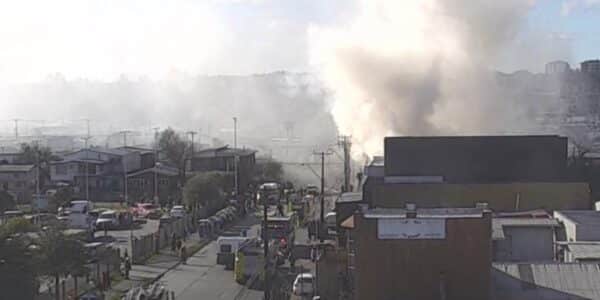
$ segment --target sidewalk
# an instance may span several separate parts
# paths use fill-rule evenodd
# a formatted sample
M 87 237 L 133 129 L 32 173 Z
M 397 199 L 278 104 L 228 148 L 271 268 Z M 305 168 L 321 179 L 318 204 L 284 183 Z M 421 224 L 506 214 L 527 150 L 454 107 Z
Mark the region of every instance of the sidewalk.
M 129 275 L 129 279 L 124 279 L 115 284 L 106 292 L 105 297 L 106 300 L 116 299 L 132 288 L 147 284 L 161 277 L 167 272 L 180 264 L 179 254 L 168 249 L 163 249 L 157 254 L 151 257 L 145 264 L 137 265 L 133 265 Z M 191 251 L 197 251 L 204 245 L 211 241 L 206 239 L 200 239 L 197 234 L 190 234 L 185 242 L 185 247 Z M 194 255 L 190 251 L 189 256 Z

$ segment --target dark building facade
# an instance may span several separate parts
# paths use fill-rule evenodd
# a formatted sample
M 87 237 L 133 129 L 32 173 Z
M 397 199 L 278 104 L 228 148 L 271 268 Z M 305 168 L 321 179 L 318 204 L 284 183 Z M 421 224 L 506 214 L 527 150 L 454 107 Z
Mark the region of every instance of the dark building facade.
M 354 299 L 360 300 L 377 299 L 386 300 L 390 299 L 451 300 L 476 300 L 489 299 L 491 273 L 491 215 L 488 210 L 477 208 L 465 208 L 461 209 L 418 209 L 414 210 L 396 209 L 366 209 L 354 215 L 352 227 L 350 231 L 348 266 L 354 287 Z
M 256 151 L 251 149 L 233 148 L 226 146 L 220 148 L 204 149 L 196 152 L 192 158 L 189 161 L 186 168 L 190 172 L 202 172 L 215 171 L 231 173 L 233 174 L 237 168 L 239 192 L 243 193 L 245 188 L 250 184 L 254 173 L 254 169 L 256 162 L 255 155 Z M 237 158 L 237 167 L 235 161 Z
M 416 177 L 425 176 L 438 178 L 441 182 L 452 183 L 491 183 L 514 182 L 552 182 L 564 180 L 567 163 L 567 138 L 550 135 L 548 136 L 466 136 L 432 137 L 386 137 L 385 142 L 385 176 L 393 176 Z
M 488 210 L 477 208 L 464 208 L 460 209 L 418 209 L 413 211 L 402 209 L 374 209 L 364 210 L 354 215 L 349 244 L 349 270 L 354 283 L 354 300 L 378 299 L 409 299 L 432 300 L 444 299 L 453 300 L 476 300 L 489 299 L 490 291 L 491 249 L 491 215 Z

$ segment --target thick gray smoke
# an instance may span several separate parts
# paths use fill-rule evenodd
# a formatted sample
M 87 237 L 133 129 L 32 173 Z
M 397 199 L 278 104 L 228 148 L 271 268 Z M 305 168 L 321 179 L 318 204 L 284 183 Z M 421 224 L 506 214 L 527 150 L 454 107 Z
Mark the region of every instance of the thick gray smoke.
M 282 72 L 244 76 L 190 76 L 183 74 L 172 74 L 171 80 L 157 81 L 146 79 L 129 79 L 125 77 L 113 82 L 81 80 L 65 80 L 61 75 L 55 75 L 40 83 L 15 85 L 4 88 L 1 99 L 6 99 L 1 119 L 5 120 L 0 128 L 4 139 L 12 139 L 14 123 L 8 119 L 20 118 L 21 136 L 37 134 L 31 128 L 38 127 L 60 125 L 62 131 L 49 132 L 45 134 L 85 134 L 86 124 L 80 119 L 89 118 L 94 144 L 105 146 L 108 135 L 126 129 L 134 131 L 130 136 L 128 144 L 138 144 L 150 142 L 153 137 L 153 127 L 157 126 L 163 129 L 170 126 L 182 132 L 189 130 L 199 131 L 195 141 L 209 145 L 214 137 L 226 144 L 233 145 L 233 117 L 238 117 L 238 145 L 258 148 L 265 155 L 271 154 L 281 159 L 295 159 L 294 155 L 300 153 L 311 155 L 312 150 L 335 142 L 337 134 L 335 125 L 325 101 L 325 91 L 312 75 Z M 123 140 L 117 136 L 108 140 L 110 146 L 120 146 Z
M 526 0 L 484 1 L 458 0 L 428 0 L 424 1 L 363 1 L 359 14 L 351 23 L 335 28 L 311 28 L 311 55 L 314 64 L 320 67 L 324 82 L 334 91 L 333 113 L 340 132 L 352 135 L 358 151 L 370 154 L 381 153 L 383 136 L 390 135 L 474 134 L 497 134 L 517 132 L 537 132 L 531 108 L 533 99 L 518 97 L 511 89 L 503 88 L 493 67 L 510 65 L 512 56 L 523 62 L 523 57 L 543 57 L 545 43 L 526 49 L 517 44 L 517 37 L 525 31 L 523 22 L 533 2 Z M 560 57 L 566 53 L 556 53 Z

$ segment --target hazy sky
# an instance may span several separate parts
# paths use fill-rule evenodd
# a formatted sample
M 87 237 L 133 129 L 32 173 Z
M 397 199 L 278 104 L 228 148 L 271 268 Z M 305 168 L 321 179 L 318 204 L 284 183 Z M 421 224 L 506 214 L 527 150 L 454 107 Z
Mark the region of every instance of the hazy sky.
M 124 74 L 135 76 L 143 75 L 158 79 L 166 78 L 173 69 L 194 74 L 244 74 L 285 69 L 295 71 L 311 70 L 308 52 L 310 27 L 341 26 L 351 18 L 357 5 L 349 0 L 167 0 L 18 0 L 0 0 L 0 82 L 39 81 L 51 73 L 60 72 L 70 79 L 81 77 L 104 80 L 113 80 Z M 600 56 L 597 46 L 600 42 L 600 0 L 537 0 L 529 13 L 526 31 L 521 34 L 521 42 L 514 51 L 526 51 L 530 43 L 547 42 L 569 47 L 570 51 L 566 56 L 563 51 L 556 55 L 575 63 L 585 59 Z M 512 58 L 498 63 L 498 68 L 508 70 L 519 64 L 525 67 L 542 69 L 538 62 L 532 67 Z

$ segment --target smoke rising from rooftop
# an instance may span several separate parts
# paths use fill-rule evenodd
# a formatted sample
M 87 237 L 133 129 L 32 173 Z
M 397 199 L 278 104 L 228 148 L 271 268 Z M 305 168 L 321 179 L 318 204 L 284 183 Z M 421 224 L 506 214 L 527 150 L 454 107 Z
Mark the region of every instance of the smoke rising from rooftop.
M 326 85 L 333 90 L 333 115 L 341 133 L 352 135 L 359 151 L 372 155 L 381 152 L 385 135 L 478 134 L 496 134 L 509 133 L 516 130 L 528 132 L 535 131 L 528 106 L 498 87 L 496 74 L 491 70 L 507 58 L 506 54 L 529 57 L 542 56 L 544 44 L 516 52 L 513 43 L 524 28 L 523 21 L 534 2 L 523 0 L 490 1 L 449 0 L 429 0 L 425 1 L 363 1 L 358 16 L 349 23 L 334 27 L 314 27 L 310 29 L 312 63 L 321 69 L 321 75 Z

